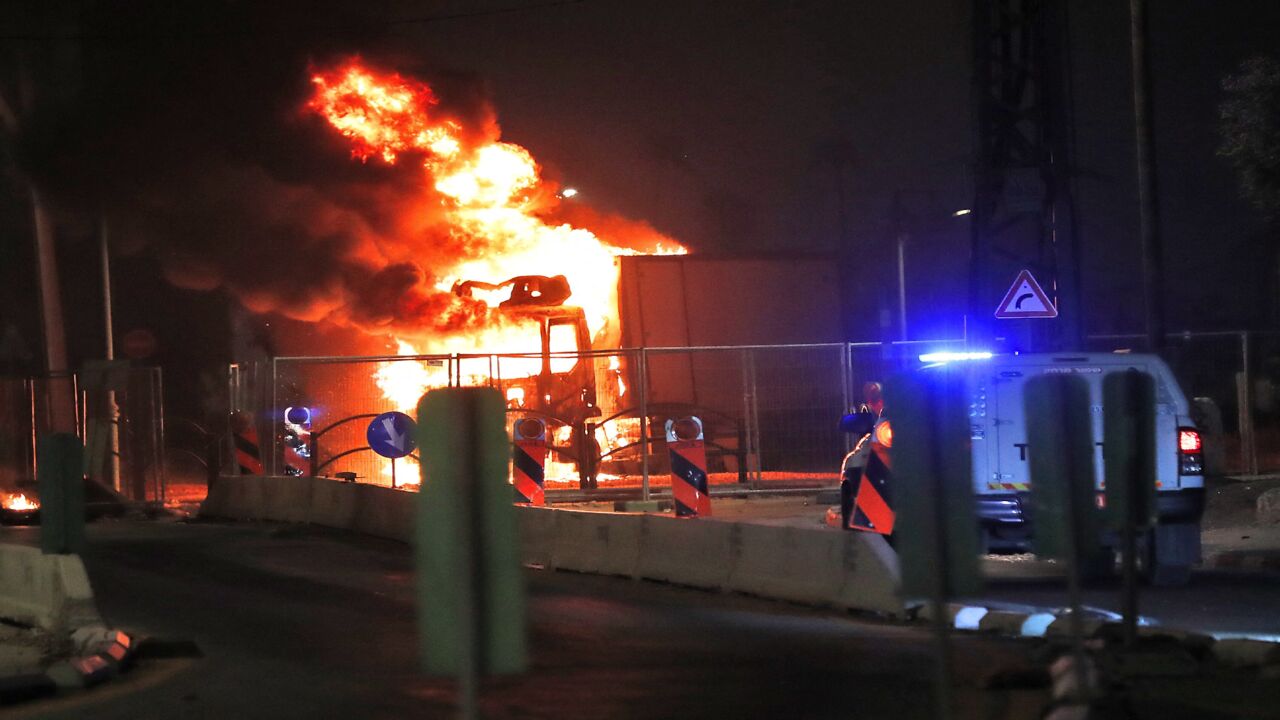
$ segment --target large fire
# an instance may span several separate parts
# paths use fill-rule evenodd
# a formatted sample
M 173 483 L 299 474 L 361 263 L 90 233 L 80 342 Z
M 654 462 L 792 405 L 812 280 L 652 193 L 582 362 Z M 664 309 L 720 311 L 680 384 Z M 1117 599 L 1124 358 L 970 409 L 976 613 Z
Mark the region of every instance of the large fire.
M 571 304 L 584 308 L 593 337 L 616 327 L 618 256 L 633 254 L 678 254 L 686 251 L 681 245 L 658 235 L 638 241 L 627 237 L 628 245 L 610 243 L 585 228 L 548 222 L 544 217 L 562 201 L 557 186 L 543 179 L 538 164 L 524 147 L 499 140 L 496 126 L 472 128 L 435 111 L 439 102 L 429 85 L 394 73 L 377 73 L 355 59 L 339 67 L 313 74 L 314 94 L 308 105 L 353 143 L 352 155 L 364 161 L 376 158 L 393 165 L 409 154 L 420 157 L 429 182 L 443 207 L 452 238 L 463 245 L 452 267 L 436 267 L 437 288 L 448 292 L 457 281 L 474 280 L 497 282 L 522 275 L 566 276 L 572 289 Z M 500 353 L 537 351 L 538 343 L 526 327 L 513 327 L 498 317 L 482 331 L 421 338 L 422 350 L 432 354 L 482 351 Z M 506 297 L 501 291 L 476 291 L 473 295 L 493 308 Z
M 470 286 L 469 296 L 494 310 L 509 294 L 498 283 L 524 275 L 565 276 L 573 293 L 566 304 L 582 308 L 593 343 L 604 343 L 617 336 L 618 255 L 682 254 L 684 247 L 655 233 L 606 240 L 588 229 L 548 219 L 565 197 L 573 196 L 542 177 L 539 165 L 524 147 L 500 140 L 497 123 L 466 123 L 443 110 L 433 88 L 415 79 L 372 69 L 357 59 L 313 74 L 314 93 L 307 105 L 352 143 L 352 155 L 361 160 L 392 164 L 419 160 L 425 173 L 423 213 L 443 214 L 452 262 L 433 266 L 436 291 L 449 292 L 465 281 L 487 282 L 490 287 Z M 531 354 L 527 359 L 503 359 L 502 377 L 531 377 L 540 371 L 541 334 L 538 325 L 516 320 L 495 310 L 484 323 L 471 323 L 452 333 L 430 332 L 395 338 L 398 355 Z M 445 386 L 450 378 L 443 362 L 403 360 L 379 364 L 373 380 L 393 408 L 410 414 L 427 388 Z M 590 350 L 568 337 L 553 337 L 551 351 Z M 415 462 L 397 473 L 402 482 L 417 482 Z M 508 402 L 524 407 L 524 393 L 519 387 L 508 392 Z M 616 358 L 612 361 L 619 396 L 626 392 Z M 564 372 L 574 361 L 553 360 L 553 372 Z M 384 480 L 390 477 L 389 463 L 383 467 Z
M 651 231 L 643 237 L 604 239 L 588 229 L 546 219 L 570 194 L 544 178 L 537 162 L 524 147 L 501 140 L 496 123 L 467 123 L 443 111 L 437 95 L 428 84 L 395 73 L 376 71 L 357 59 L 313 74 L 314 93 L 307 106 L 352 142 L 352 155 L 360 160 L 397 164 L 410 158 L 421 162 L 425 175 L 424 197 L 433 213 L 440 205 L 450 242 L 459 246 L 451 265 L 433 267 L 437 290 L 449 292 L 461 281 L 482 281 L 493 285 L 518 276 L 565 276 L 573 293 L 566 304 L 582 308 L 594 344 L 617 336 L 619 255 L 685 253 L 684 247 Z M 447 334 L 429 333 L 395 340 L 399 356 L 482 353 L 538 353 L 542 342 L 539 327 L 495 311 L 484 324 Z M 447 368 L 416 361 L 382 362 L 373 379 L 392 407 L 410 413 L 425 390 L 448 383 Z M 505 377 L 536 375 L 541 366 L 536 356 L 502 365 Z M 469 295 L 494 309 L 508 296 L 502 289 L 474 288 Z M 563 337 L 553 340 L 551 351 L 588 350 Z M 618 394 L 626 393 L 618 372 Z

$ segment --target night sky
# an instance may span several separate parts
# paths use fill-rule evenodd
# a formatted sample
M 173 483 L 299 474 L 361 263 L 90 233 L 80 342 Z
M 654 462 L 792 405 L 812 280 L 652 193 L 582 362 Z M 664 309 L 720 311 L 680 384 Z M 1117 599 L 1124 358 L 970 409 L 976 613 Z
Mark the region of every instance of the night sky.
M 971 204 L 968 4 L 959 0 L 738 2 L 347 2 L 214 2 L 49 3 L 0 20 L 0 93 L 19 98 L 19 57 L 34 58 L 37 100 L 17 141 L 5 140 L 0 198 L 0 323 L 15 322 L 35 352 L 40 340 L 26 174 L 46 187 L 58 210 L 62 280 L 73 365 L 101 353 L 101 304 L 94 230 L 101 212 L 110 218 L 116 265 L 116 333 L 148 327 L 161 339 L 157 358 L 180 388 L 195 390 L 229 360 L 229 299 L 223 291 L 179 289 L 162 279 L 162 266 L 181 256 L 195 265 L 255 247 L 254 263 L 270 267 L 280 293 L 313 293 L 327 269 L 318 251 L 277 264 L 266 249 L 317 248 L 308 228 L 261 220 L 274 209 L 272 187 L 301 187 L 326 202 L 359 203 L 359 187 L 406 182 L 403 175 L 350 161 L 345 144 L 302 111 L 310 66 L 357 52 L 372 63 L 433 81 L 451 107 L 480 114 L 488 100 L 507 139 L 528 147 L 550 176 L 576 188 L 594 209 L 646 222 L 702 254 L 825 252 L 841 256 L 849 269 L 849 340 L 879 340 L 878 306 L 896 291 L 889 218 L 895 195 L 905 208 L 912 237 L 907 258 L 912 332 L 916 337 L 955 337 L 960 333 L 967 274 L 968 225 L 950 214 Z M 1265 329 L 1275 324 L 1276 239 L 1238 195 L 1232 170 L 1215 153 L 1220 80 L 1252 54 L 1273 50 L 1280 3 L 1150 0 L 1151 32 L 1170 329 Z M 1142 316 L 1126 2 L 1083 0 L 1070 4 L 1078 202 L 1087 331 L 1140 333 Z

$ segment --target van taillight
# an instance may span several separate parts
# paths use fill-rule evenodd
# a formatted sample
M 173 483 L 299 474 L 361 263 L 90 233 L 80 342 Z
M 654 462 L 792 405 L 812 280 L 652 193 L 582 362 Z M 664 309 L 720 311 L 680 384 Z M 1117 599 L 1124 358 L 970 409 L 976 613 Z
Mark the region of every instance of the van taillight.
M 1179 428 L 1178 433 L 1179 459 L 1179 475 L 1198 475 L 1203 473 L 1202 444 L 1202 439 L 1199 431 L 1193 428 Z
M 1202 444 L 1200 433 L 1196 429 L 1181 428 L 1179 431 L 1179 450 L 1183 453 L 1197 453 L 1201 452 Z

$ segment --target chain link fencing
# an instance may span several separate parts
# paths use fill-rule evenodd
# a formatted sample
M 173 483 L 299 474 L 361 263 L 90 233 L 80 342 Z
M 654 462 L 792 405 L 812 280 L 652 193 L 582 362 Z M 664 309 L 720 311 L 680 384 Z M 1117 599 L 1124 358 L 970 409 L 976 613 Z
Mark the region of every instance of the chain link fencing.
M 156 504 L 166 502 L 165 437 L 162 376 L 160 368 L 119 366 L 114 371 L 94 373 L 91 378 L 79 373 L 48 377 L 20 378 L 0 378 L 0 491 L 34 494 L 38 467 L 37 449 L 39 436 L 56 431 L 74 432 L 85 445 L 85 477 L 100 486 L 115 491 L 125 500 Z M 90 493 L 89 501 L 104 500 L 104 493 Z
M 1219 470 L 1224 473 L 1253 475 L 1280 470 L 1280 332 L 1186 332 L 1169 335 L 1161 353 L 1195 407 L 1196 420 L 1201 427 L 1222 437 L 1222 446 L 1215 449 Z M 1104 352 L 1144 352 L 1147 347 L 1146 337 L 1141 335 L 1106 335 L 1088 337 L 1087 350 Z M 1213 470 L 1214 458 L 1209 458 Z
M 509 422 L 536 416 L 546 422 L 549 450 L 546 468 L 547 489 L 643 488 L 643 492 L 670 485 L 665 432 L 666 422 L 694 414 L 703 421 L 711 485 L 735 485 L 750 488 L 837 482 L 839 461 L 853 440 L 838 430 L 838 419 L 864 401 L 868 386 L 919 364 L 920 353 L 964 350 L 964 340 L 801 345 L 623 349 L 567 353 L 432 355 L 371 357 L 285 358 L 231 367 L 229 394 L 233 408 L 253 416 L 265 472 L 320 475 L 413 489 L 419 478 L 416 455 L 393 462 L 370 451 L 365 435 L 370 419 L 393 409 L 412 415 L 423 392 L 436 387 L 495 387 L 507 401 Z M 1196 402 L 1201 423 L 1219 426 L 1223 439 L 1223 472 L 1259 472 L 1280 467 L 1280 395 L 1280 334 L 1206 333 L 1174 335 L 1163 353 L 1190 397 L 1208 399 Z M 1090 351 L 1142 351 L 1140 336 L 1093 336 L 1087 342 Z M 286 422 L 289 409 L 306 408 L 305 424 Z
M 863 384 L 879 381 L 915 363 L 919 351 L 963 346 L 956 342 L 623 349 L 567 353 L 288 358 L 231 366 L 229 377 L 231 407 L 250 419 L 265 473 L 322 475 L 413 490 L 419 477 L 416 454 L 395 462 L 374 454 L 364 436 L 371 419 L 392 409 L 412 415 L 423 392 L 436 387 L 494 387 L 507 399 L 509 427 L 520 418 L 536 417 L 547 423 L 547 489 L 592 490 L 614 488 L 648 489 L 669 486 L 670 464 L 665 444 L 667 422 L 692 415 L 702 419 L 710 483 L 750 487 L 838 482 L 838 465 L 852 440 L 838 430 L 839 418 L 861 403 Z

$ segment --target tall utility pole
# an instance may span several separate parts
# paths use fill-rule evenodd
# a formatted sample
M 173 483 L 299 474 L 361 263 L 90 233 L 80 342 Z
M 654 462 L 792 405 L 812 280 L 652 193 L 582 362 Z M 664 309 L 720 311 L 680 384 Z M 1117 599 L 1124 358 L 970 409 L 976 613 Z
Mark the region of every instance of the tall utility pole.
M 1066 0 L 973 0 L 972 32 L 973 72 L 971 91 L 975 135 L 973 166 L 975 199 L 972 205 L 968 335 L 972 341 L 983 345 L 1000 336 L 1011 338 L 1020 349 L 1080 349 L 1083 333 L 1078 286 L 1078 251 L 1070 186 L 1070 110 L 1068 102 Z M 995 320 L 993 315 L 1002 294 L 1022 268 L 1030 269 L 1056 302 L 1059 316 L 1052 320 Z
M 55 227 L 52 217 L 36 183 L 30 182 L 30 193 L 40 292 L 40 304 L 47 374 L 46 389 L 47 394 L 46 417 L 47 430 L 51 432 L 76 432 L 75 393 L 69 373 L 59 277 L 56 260 Z
M 99 232 L 104 312 L 105 358 L 108 362 L 115 360 L 114 350 L 113 309 L 111 290 L 111 278 L 107 220 L 104 215 L 100 222 Z M 118 492 L 122 490 L 120 468 L 119 425 L 120 420 L 115 389 L 106 392 L 106 420 L 108 424 L 108 461 L 107 466 L 109 474 L 106 484 Z
M 1144 283 L 1145 327 L 1149 351 L 1156 352 L 1164 348 L 1165 326 L 1163 299 L 1163 270 L 1162 241 L 1159 214 L 1157 176 L 1150 77 L 1148 67 L 1146 1 L 1142 0 L 1130 0 L 1130 20 L 1138 192 L 1139 199 L 1142 270 Z

